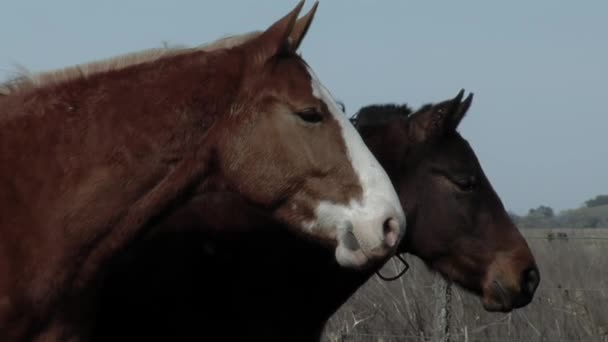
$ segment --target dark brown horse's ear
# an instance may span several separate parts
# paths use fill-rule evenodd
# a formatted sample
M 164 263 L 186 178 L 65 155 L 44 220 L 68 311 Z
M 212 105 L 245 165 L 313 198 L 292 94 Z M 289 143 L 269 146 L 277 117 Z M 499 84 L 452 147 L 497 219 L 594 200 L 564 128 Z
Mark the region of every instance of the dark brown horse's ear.
M 300 12 L 304 4 L 304 0 L 301 0 L 295 8 L 285 16 L 273 24 L 251 43 L 255 44 L 256 53 L 256 61 L 261 62 L 265 62 L 275 56 L 292 51 L 291 48 L 290 38 L 294 29 L 298 15 Z
M 317 0 L 314 4 L 310 11 L 305 15 L 296 21 L 295 25 L 292 32 L 290 36 L 290 49 L 295 52 L 299 47 L 309 28 L 311 24 L 317 9 L 319 3 Z
M 469 95 L 465 101 L 461 102 L 464 95 L 464 90 L 461 90 L 455 98 L 433 105 L 429 105 L 425 106 L 420 110 L 411 116 L 409 120 L 409 135 L 414 141 L 421 142 L 425 142 L 435 140 L 440 138 L 449 132 L 455 130 L 460 121 L 470 106 L 472 99 L 472 95 Z
M 472 103 L 473 97 L 473 92 L 466 97 L 464 101 L 461 102 L 454 112 L 450 114 L 449 121 L 450 121 L 449 125 L 450 125 L 449 129 L 456 130 L 456 129 L 466 114 Z M 460 90 L 462 91 L 458 95 L 463 94 L 464 90 Z

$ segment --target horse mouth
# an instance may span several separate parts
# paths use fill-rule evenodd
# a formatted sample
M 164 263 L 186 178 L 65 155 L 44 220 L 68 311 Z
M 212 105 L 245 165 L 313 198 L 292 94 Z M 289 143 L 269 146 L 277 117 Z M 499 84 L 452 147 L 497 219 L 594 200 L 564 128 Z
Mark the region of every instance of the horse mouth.
M 348 230 L 342 234 L 336 250 L 336 256 L 339 264 L 354 269 L 363 270 L 377 267 L 383 261 L 387 259 L 386 252 L 382 250 L 378 252 L 373 249 L 371 251 L 365 248 L 365 245 L 361 244 L 352 230 Z
M 494 280 L 491 285 L 492 292 L 483 298 L 483 305 L 485 310 L 491 312 L 509 312 L 513 310 L 512 302 L 510 298 L 509 293 L 500 282 L 499 280 Z

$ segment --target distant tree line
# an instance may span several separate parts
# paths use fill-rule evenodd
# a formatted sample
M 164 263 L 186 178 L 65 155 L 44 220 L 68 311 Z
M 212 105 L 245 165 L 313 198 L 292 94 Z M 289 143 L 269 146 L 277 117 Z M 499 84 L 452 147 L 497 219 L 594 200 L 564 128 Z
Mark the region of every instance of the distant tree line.
M 608 205 L 608 195 L 598 195 L 598 196 L 585 202 L 586 207 L 592 208 L 590 207 L 596 207 L 606 205 Z
M 522 216 L 512 213 L 510 214 L 515 223 L 522 228 L 608 228 L 608 195 L 598 195 L 595 198 L 585 201 L 585 205 L 580 208 L 564 210 L 556 214 L 551 207 L 542 205 L 536 208 L 530 209 L 528 213 Z

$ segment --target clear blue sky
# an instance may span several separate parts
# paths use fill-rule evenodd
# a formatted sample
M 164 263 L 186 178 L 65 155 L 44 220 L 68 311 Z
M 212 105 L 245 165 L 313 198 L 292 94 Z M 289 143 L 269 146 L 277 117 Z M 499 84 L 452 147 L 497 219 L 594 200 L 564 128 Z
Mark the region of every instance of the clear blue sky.
M 509 209 L 521 213 L 542 203 L 560 209 L 580 206 L 585 199 L 608 191 L 608 0 L 571 1 L 549 0 L 525 1 L 471 1 L 337 0 L 323 0 L 302 50 L 303 55 L 333 94 L 345 103 L 350 114 L 365 104 L 388 102 L 406 102 L 416 106 L 454 96 L 460 88 L 475 92 L 474 104 L 460 130 L 474 147 L 491 181 Z M 5 0 L 0 7 L 0 78 L 7 78 L 18 64 L 33 70 L 47 70 L 158 46 L 164 42 L 193 45 L 210 41 L 226 35 L 264 28 L 295 6 L 296 0 L 216 0 L 160 1 L 156 0 L 110 1 L 57 0 L 51 1 Z

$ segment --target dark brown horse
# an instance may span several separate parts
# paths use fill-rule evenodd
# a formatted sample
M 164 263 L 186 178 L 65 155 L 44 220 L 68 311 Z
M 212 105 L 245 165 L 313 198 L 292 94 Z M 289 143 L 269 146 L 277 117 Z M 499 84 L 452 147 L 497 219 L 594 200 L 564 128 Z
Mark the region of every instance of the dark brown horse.
M 186 206 L 153 229 L 148 237 L 116 261 L 113 275 L 104 287 L 96 334 L 99 341 L 127 338 L 147 340 L 210 340 L 317 341 L 328 318 L 373 274 L 373 270 L 361 273 L 339 268 L 328 251 L 298 238 L 275 223 L 267 216 L 228 194 L 218 193 L 194 199 Z M 430 268 L 483 298 L 483 307 L 490 311 L 507 311 L 529 304 L 539 282 L 539 273 L 527 244 L 510 219 L 485 175 L 471 147 L 456 129 L 471 103 L 471 96 L 462 102 L 462 92 L 455 99 L 424 107 L 413 115 L 405 106 L 373 106 L 362 109 L 357 117 L 357 125 L 366 142 L 389 174 L 398 191 L 407 214 L 408 226 L 406 236 L 399 248 L 399 253 L 411 253 L 423 259 Z M 200 226 L 222 227 L 227 226 L 246 227 L 267 226 L 265 233 L 234 236 L 212 234 Z M 201 210 L 213 206 L 217 211 Z
M 301 57 L 295 54 L 312 20 L 314 9 L 298 21 L 302 1 L 293 11 L 264 31 L 230 38 L 196 49 L 156 50 L 74 68 L 27 77 L 4 87 L 0 102 L 0 340 L 86 340 L 98 286 L 102 282 L 104 271 L 113 258 L 145 236 L 153 223 L 173 214 L 195 197 L 222 191 L 283 223 L 281 227 L 328 251 L 339 265 L 360 268 L 376 265 L 393 254 L 404 232 L 405 218 L 391 182 L 353 127 Z M 212 205 L 199 209 L 215 212 Z M 223 225 L 224 232 L 235 226 Z

